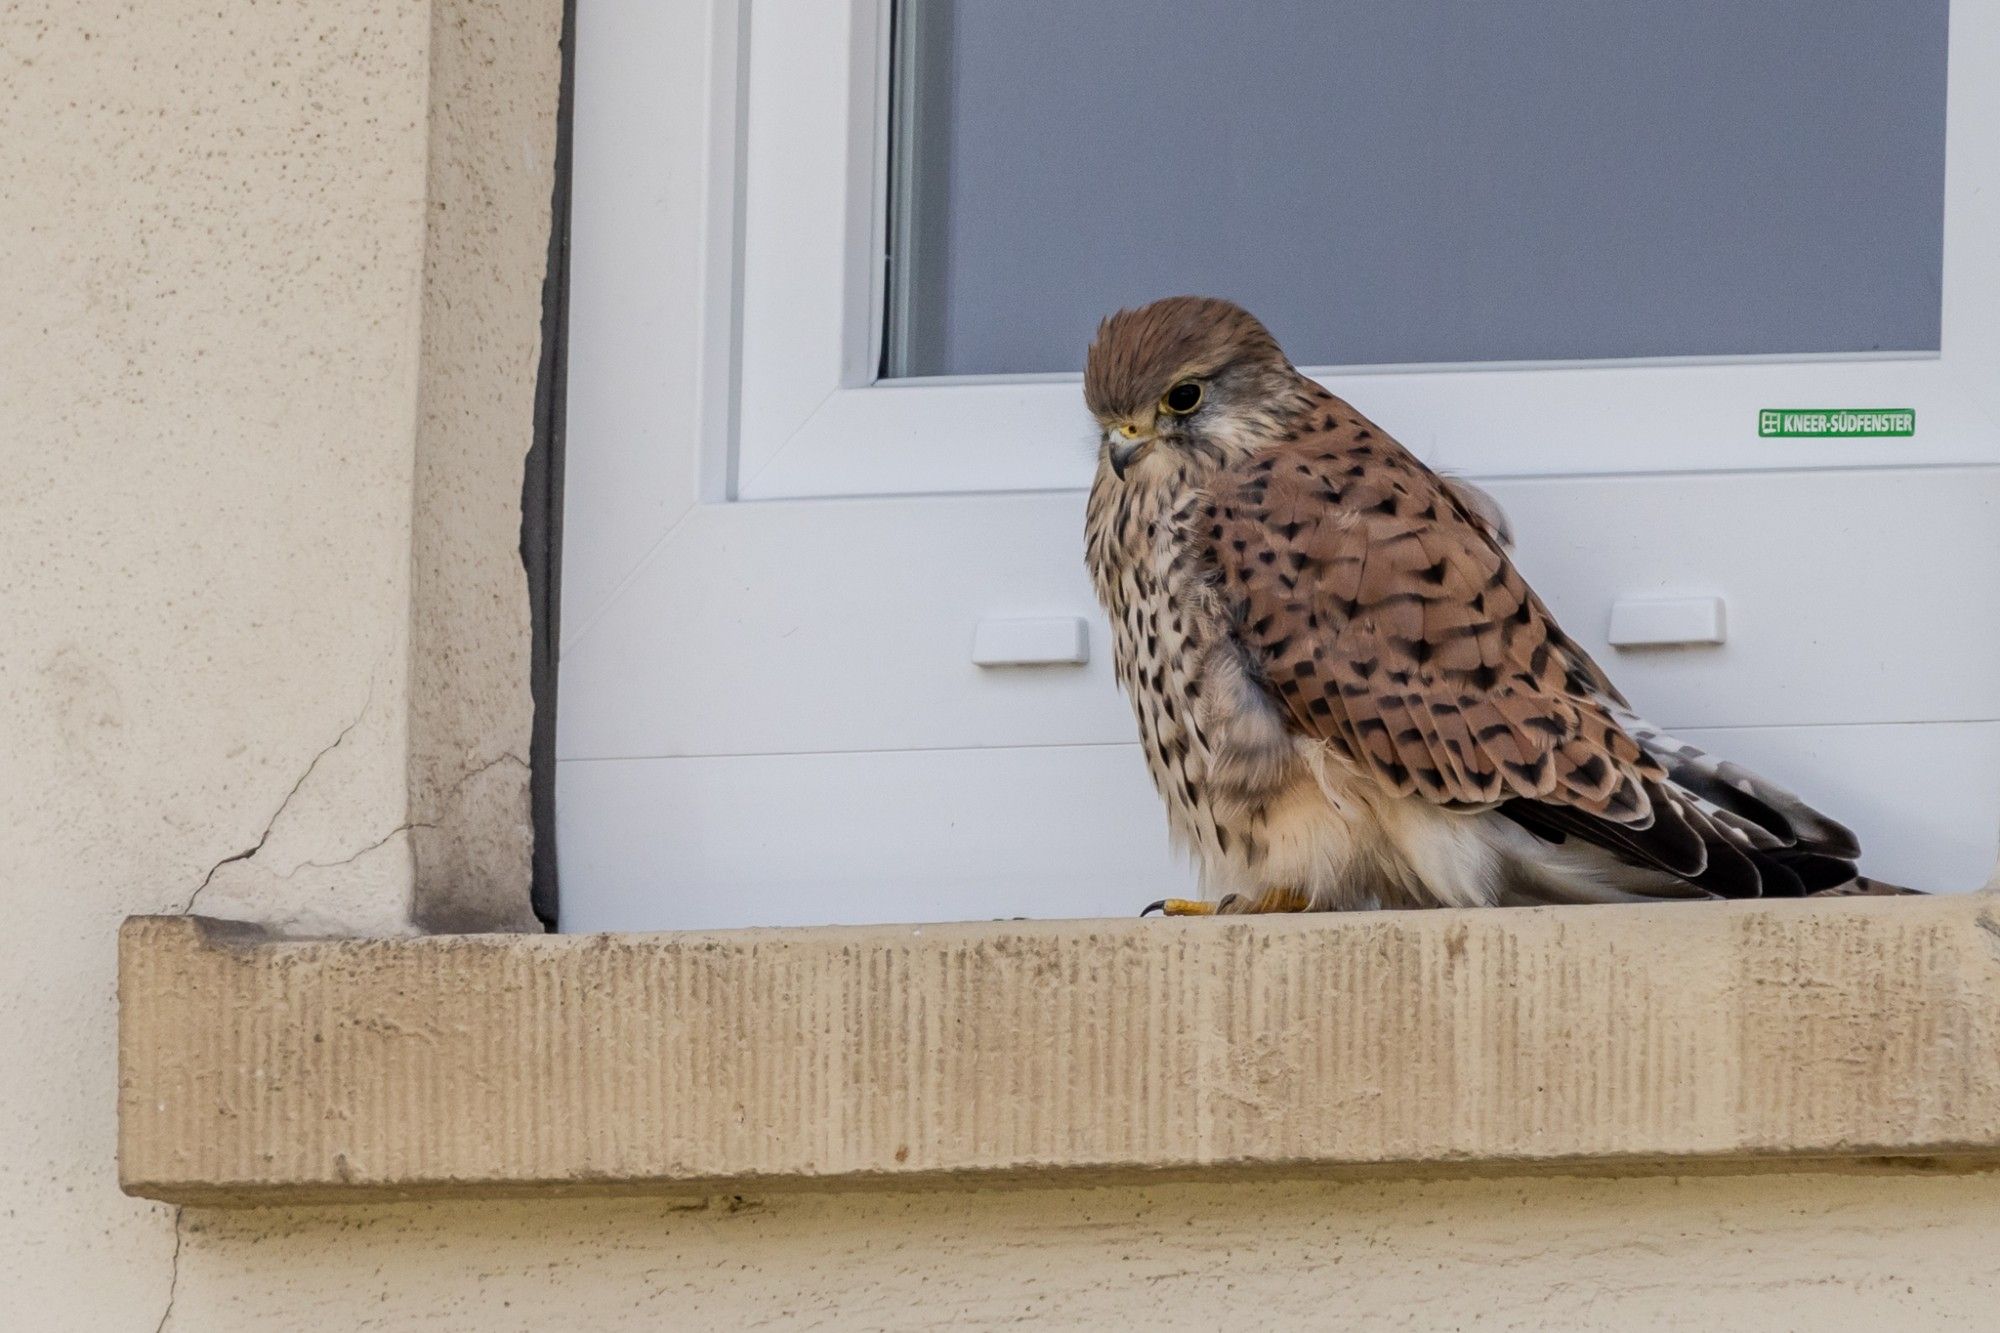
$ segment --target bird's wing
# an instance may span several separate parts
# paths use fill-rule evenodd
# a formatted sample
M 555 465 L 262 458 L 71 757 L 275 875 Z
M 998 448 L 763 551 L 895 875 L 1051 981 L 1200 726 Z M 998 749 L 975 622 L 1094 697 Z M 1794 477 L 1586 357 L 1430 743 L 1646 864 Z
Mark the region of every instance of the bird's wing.
M 1441 473 L 1436 479 L 1446 492 L 1495 545 L 1504 551 L 1512 552 L 1514 537 L 1511 521 L 1503 508 L 1491 494 L 1465 478 Z
M 1668 873 L 1719 896 L 1798 895 L 1851 880 L 1857 848 L 1851 833 L 1776 786 L 1660 734 L 1637 716 L 1587 653 L 1563 632 L 1504 551 L 1504 517 L 1485 495 L 1444 482 L 1360 417 L 1328 414 L 1319 426 L 1222 471 L 1200 513 L 1215 578 L 1238 643 L 1297 731 L 1325 741 L 1393 791 L 1459 809 L 1493 809 L 1550 843 L 1577 837 L 1637 866 Z
M 1549 799 L 1624 821 L 1644 818 L 1648 805 L 1641 783 L 1663 774 L 1609 716 L 1584 673 L 1572 668 L 1567 640 L 1480 522 L 1401 448 L 1368 432 L 1368 440 L 1313 433 L 1227 469 L 1210 492 L 1217 506 L 1211 542 L 1238 633 L 1298 729 L 1341 747 L 1393 790 L 1445 804 L 1485 805 L 1513 796 Z
M 1622 728 L 1611 712 L 1620 702 L 1593 662 L 1560 629 L 1494 539 L 1492 527 L 1399 446 L 1357 419 L 1306 434 L 1227 468 L 1215 481 L 1201 515 L 1218 585 L 1239 642 L 1296 729 L 1336 747 L 1392 791 L 1459 808 L 1528 806 L 1523 822 L 1555 840 L 1576 834 L 1639 863 L 1693 877 L 1708 869 L 1707 838 L 1659 796 L 1665 769 Z

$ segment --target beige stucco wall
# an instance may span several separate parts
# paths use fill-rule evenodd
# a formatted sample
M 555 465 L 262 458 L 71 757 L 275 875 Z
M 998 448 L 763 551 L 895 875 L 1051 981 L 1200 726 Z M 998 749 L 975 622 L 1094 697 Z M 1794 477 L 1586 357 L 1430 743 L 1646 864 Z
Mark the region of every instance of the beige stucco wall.
M 175 1242 L 170 1214 L 116 1198 L 111 1170 L 114 1015 L 110 932 L 132 910 L 252 911 L 307 928 L 399 929 L 407 919 L 411 875 L 405 836 L 412 452 L 419 365 L 428 73 L 425 5 L 414 3 L 114 4 L 99 0 L 21 0 L 0 9 L 0 636 L 0 890 L 6 902 L 0 986 L 0 1292 L 33 1328 L 149 1329 L 165 1305 Z
M 2000 1178 L 1909 1174 L 1172 1187 L 651 1202 L 542 1202 L 186 1215 L 119 1195 L 114 1174 L 114 935 L 122 916 L 187 908 L 307 930 L 408 931 L 419 898 L 522 924 L 525 608 L 513 542 L 539 316 L 556 72 L 554 0 L 267 0 L 257 3 L 0 0 L 0 806 L 0 1323 L 25 1329 L 172 1330 L 996 1324 L 1043 1312 L 1071 1325 L 1372 1324 L 1411 1327 L 1991 1327 Z
M 1195 1185 L 1145 1189 L 866 1195 L 846 1198 L 414 1206 L 269 1214 L 204 1214 L 186 1227 L 180 1299 L 204 1318 L 183 1327 L 454 1329 L 1000 1328 L 1039 1319 L 1061 1328 L 1217 1329 L 1221 1328 L 1811 1330 L 1992 1329 L 2000 1300 L 1992 1243 L 2000 1218 L 2000 1180 L 1772 1176 L 1705 1180 L 1539 1180 L 1383 1184 Z
M 435 0 L 430 61 L 428 198 L 411 552 L 409 810 L 416 886 L 414 919 L 426 930 L 540 930 L 527 905 L 532 834 L 528 808 L 529 634 L 527 587 L 519 552 L 523 455 L 531 442 L 555 145 L 560 0 Z

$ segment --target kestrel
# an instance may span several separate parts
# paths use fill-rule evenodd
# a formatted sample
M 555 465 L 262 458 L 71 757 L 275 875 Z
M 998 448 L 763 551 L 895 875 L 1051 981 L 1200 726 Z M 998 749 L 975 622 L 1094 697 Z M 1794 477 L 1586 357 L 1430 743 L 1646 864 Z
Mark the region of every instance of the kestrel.
M 1780 787 L 1663 734 L 1643 721 L 1513 568 L 1504 516 L 1483 491 L 1441 478 L 1350 405 L 1299 373 L 1257 319 L 1225 300 L 1176 296 L 1105 319 L 1088 354 L 1083 392 L 1102 433 L 1086 524 L 1086 561 L 1114 631 L 1116 673 L 1134 708 L 1150 772 L 1166 803 L 1174 839 L 1195 856 L 1207 901 L 1167 900 L 1169 914 L 1517 904 L 1893 891 L 1857 878 L 1855 836 Z

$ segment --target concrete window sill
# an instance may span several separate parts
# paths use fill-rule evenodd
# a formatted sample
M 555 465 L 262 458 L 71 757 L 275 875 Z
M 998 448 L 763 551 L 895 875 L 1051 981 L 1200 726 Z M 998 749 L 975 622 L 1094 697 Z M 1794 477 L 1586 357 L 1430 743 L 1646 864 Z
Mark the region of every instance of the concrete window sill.
M 1968 1165 L 2000 1161 L 2000 901 L 1974 898 L 1411 913 L 1234 920 L 1009 923 L 593 937 L 464 936 L 390 940 L 280 940 L 197 918 L 134 918 L 123 928 L 120 970 L 121 1173 L 128 1192 L 181 1203 L 216 1204 L 615 1189 L 690 1190 L 1062 1176 L 1102 1180 L 1249 1170 L 1492 1170 L 1608 1164 L 1625 1171 L 1781 1159 L 1939 1158 Z

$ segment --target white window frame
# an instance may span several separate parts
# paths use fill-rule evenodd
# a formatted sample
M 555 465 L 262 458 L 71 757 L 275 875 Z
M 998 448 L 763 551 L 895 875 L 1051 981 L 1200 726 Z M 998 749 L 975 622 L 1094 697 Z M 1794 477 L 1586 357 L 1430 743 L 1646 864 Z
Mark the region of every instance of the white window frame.
M 702 489 L 714 499 L 769 500 L 815 497 L 1074 489 L 1087 485 L 1094 444 L 1072 374 L 884 380 L 877 376 L 883 328 L 890 0 L 720 0 L 712 86 L 725 95 L 717 128 L 736 132 L 721 185 L 735 212 L 731 251 L 710 257 L 731 297 L 727 325 L 710 331 L 729 351 L 726 388 L 717 380 L 704 433 L 714 443 Z M 2000 461 L 2000 410 L 1990 368 L 2000 361 L 2000 138 L 2000 5 L 1961 3 L 1951 6 L 1940 352 L 1310 368 L 1310 373 L 1358 404 L 1434 465 L 1484 477 L 1962 464 Z M 1759 439 L 1756 412 L 1773 407 L 1898 407 L 1916 411 L 1916 436 L 1884 440 Z

